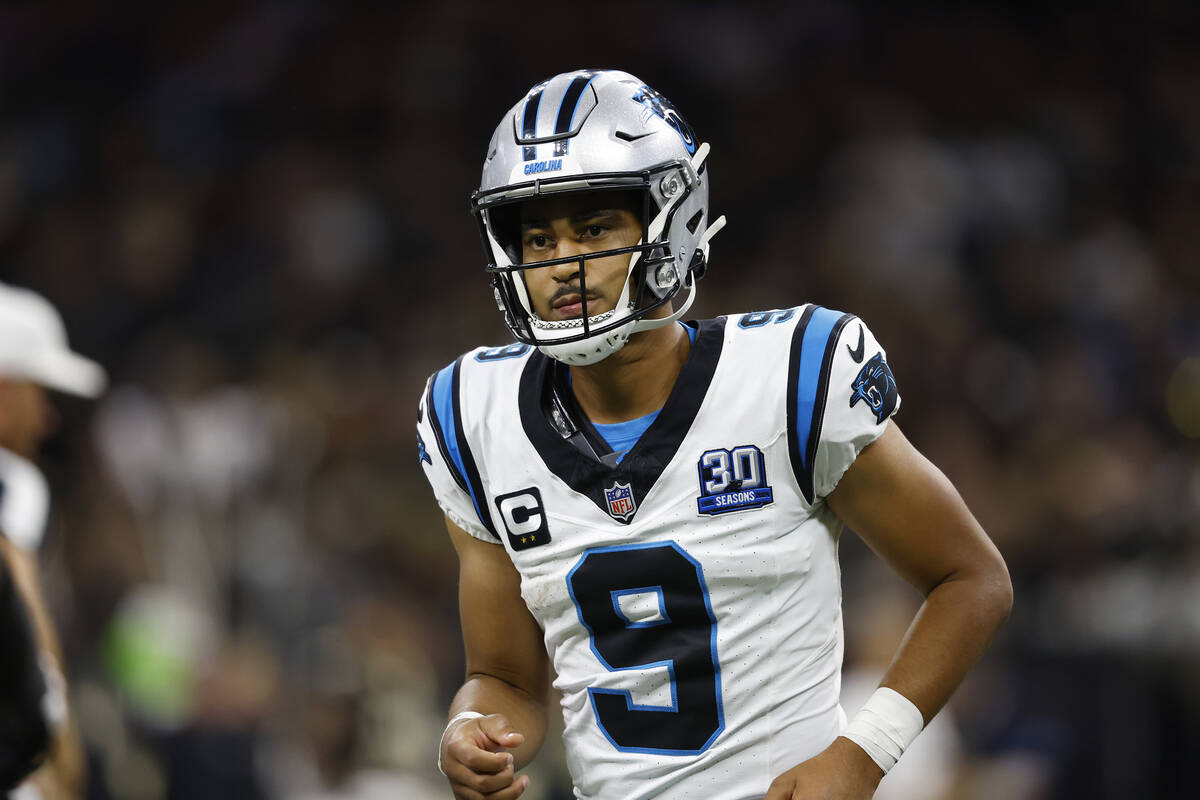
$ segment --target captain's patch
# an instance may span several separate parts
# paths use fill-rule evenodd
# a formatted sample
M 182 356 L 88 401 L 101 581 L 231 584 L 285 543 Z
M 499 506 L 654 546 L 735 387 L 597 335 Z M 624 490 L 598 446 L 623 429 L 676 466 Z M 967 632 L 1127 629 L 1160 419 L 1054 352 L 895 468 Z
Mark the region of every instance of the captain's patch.
M 697 500 L 699 514 L 714 515 L 762 507 L 773 502 L 773 490 L 767 483 L 764 458 L 759 448 L 753 445 L 746 445 L 728 449 L 716 449 L 705 452 L 698 461 L 700 495 Z
M 495 503 L 509 540 L 510 545 L 515 552 L 547 544 L 551 541 L 547 517 L 541 495 L 538 487 L 529 487 L 518 491 L 500 495 L 495 498 Z

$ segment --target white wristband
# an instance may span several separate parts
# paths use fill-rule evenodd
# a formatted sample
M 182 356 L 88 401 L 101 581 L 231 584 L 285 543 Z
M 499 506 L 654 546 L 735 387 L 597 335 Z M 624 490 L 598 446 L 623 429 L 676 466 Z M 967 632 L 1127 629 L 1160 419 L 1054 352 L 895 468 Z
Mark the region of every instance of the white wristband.
M 487 715 L 473 711 L 465 711 L 457 714 L 449 720 L 439 740 L 437 764 L 438 769 L 441 774 L 446 775 L 443 768 L 441 754 L 445 736 L 449 729 L 458 722 L 463 720 L 481 718 Z
M 859 745 L 886 774 L 895 765 L 902 754 L 925 726 L 921 712 L 911 701 L 892 689 L 880 686 L 867 701 L 841 735 Z

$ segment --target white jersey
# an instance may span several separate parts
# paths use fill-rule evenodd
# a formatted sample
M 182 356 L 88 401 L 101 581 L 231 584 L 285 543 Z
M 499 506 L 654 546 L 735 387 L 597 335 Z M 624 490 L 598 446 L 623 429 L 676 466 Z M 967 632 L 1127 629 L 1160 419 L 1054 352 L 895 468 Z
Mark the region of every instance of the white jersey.
M 863 448 L 879 436 L 900 400 L 881 347 L 864 324 L 852 316 L 810 305 L 690 323 L 693 347 L 664 408 L 618 465 L 574 403 L 562 366 L 524 345 L 471 351 L 431 377 L 419 411 L 419 456 L 446 515 L 472 536 L 504 546 L 520 575 L 522 597 L 541 627 L 561 691 L 568 763 L 578 798 L 705 798 L 721 800 L 762 797 L 773 777 L 828 747 L 846 721 L 838 704 L 843 644 L 837 541 L 842 525 L 823 500 Z
M 49 490 L 46 480 L 38 468 L 27 460 L 5 449 L 0 448 L 0 532 L 16 545 L 27 552 L 36 552 L 42 540 L 49 512 Z

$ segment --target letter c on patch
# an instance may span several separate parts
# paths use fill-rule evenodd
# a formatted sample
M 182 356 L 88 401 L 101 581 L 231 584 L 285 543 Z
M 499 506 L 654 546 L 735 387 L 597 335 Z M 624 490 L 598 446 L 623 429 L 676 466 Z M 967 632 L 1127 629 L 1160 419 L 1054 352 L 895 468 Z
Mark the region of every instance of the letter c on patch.
M 521 494 L 514 496 L 509 496 L 500 501 L 499 508 L 509 532 L 515 535 L 527 534 L 536 532 L 542 527 L 543 519 L 540 502 L 531 494 Z
M 551 537 L 541 495 L 538 487 L 530 487 L 496 497 L 495 503 L 510 544 L 514 550 L 521 550 L 550 543 Z

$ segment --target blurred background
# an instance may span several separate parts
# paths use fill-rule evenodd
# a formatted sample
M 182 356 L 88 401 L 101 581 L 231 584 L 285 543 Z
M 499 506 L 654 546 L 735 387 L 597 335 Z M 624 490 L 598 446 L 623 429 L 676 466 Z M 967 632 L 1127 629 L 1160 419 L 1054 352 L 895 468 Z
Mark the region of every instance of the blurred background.
M 1195 798 L 1194 756 L 1200 752 L 1200 12 L 1194 3 L 1114 2 L 1090 8 L 1014 10 L 1001 3 L 673 2 L 509 7 L 479 0 L 440 5 L 303 2 L 110 3 L 81 0 L 0 9 L 0 279 L 39 290 L 63 311 L 74 348 L 104 363 L 114 384 L 98 404 L 59 398 L 62 426 L 42 455 L 56 498 L 42 559 L 92 764 L 91 798 L 422 798 L 448 796 L 433 760 L 446 706 L 463 673 L 453 553 L 415 455 L 415 406 L 426 376 L 468 347 L 508 342 L 483 271 L 484 258 L 467 206 L 493 126 L 532 83 L 569 68 L 615 67 L 634 72 L 669 97 L 710 145 L 714 212 L 729 216 L 694 311 L 700 317 L 816 302 L 863 316 L 886 346 L 905 401 L 898 420 L 911 439 L 952 478 L 1007 558 L 1017 591 L 1013 617 L 902 776 L 889 777 L 891 798 Z M 847 693 L 868 693 L 918 601 L 849 533 L 841 544 L 848 626 Z M 567 798 L 570 783 L 550 750 L 528 797 Z

